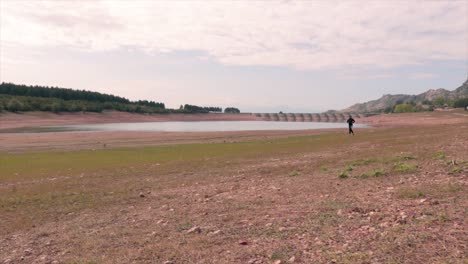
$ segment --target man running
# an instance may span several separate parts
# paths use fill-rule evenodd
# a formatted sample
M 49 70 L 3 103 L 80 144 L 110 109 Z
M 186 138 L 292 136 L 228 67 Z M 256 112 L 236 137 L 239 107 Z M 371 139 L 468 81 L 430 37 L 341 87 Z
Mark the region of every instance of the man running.
M 353 116 L 349 115 L 349 120 L 348 118 L 347 122 L 349 126 L 349 134 L 352 134 L 354 137 L 354 133 L 352 127 L 353 129 L 353 123 L 354 125 L 355 121 L 352 117 Z

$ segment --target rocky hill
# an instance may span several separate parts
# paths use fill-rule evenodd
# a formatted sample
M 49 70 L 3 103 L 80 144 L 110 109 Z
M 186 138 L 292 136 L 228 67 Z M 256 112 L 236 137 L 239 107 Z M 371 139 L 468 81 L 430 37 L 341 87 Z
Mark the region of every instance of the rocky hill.
M 432 102 L 438 98 L 441 97 L 447 100 L 454 100 L 460 98 L 468 97 L 468 78 L 461 86 L 456 89 L 452 91 L 447 90 L 443 89 L 432 89 L 420 94 L 416 95 L 410 95 L 402 94 L 392 95 L 388 94 L 381 97 L 380 99 L 369 101 L 365 103 L 359 103 L 345 109 L 341 110 L 341 112 L 358 112 L 362 113 L 369 112 L 380 112 L 393 107 L 397 104 L 402 103 L 408 103 L 412 102 L 418 104 L 423 104 L 428 102 Z

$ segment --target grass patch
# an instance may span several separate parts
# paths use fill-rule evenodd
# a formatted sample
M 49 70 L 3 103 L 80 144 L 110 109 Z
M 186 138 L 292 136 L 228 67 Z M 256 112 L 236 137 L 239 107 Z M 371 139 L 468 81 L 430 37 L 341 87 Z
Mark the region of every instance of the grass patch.
M 449 217 L 446 213 L 442 213 L 438 215 L 437 218 L 440 222 L 447 222 L 451 219 Z
M 374 169 L 372 172 L 368 173 L 364 173 L 359 176 L 360 178 L 365 179 L 372 177 L 378 177 L 386 175 L 386 171 L 385 170 L 381 168 L 376 168 L 378 169 Z
M 299 174 L 301 173 L 295 170 L 294 170 L 288 174 L 290 175 L 288 176 L 295 177 L 301 175 Z
M 383 162 L 383 159 L 371 158 L 367 159 L 363 159 L 352 161 L 347 164 L 350 166 L 355 166 L 368 165 L 370 164 Z
M 449 172 L 447 173 L 452 174 L 457 174 L 464 171 L 464 168 L 462 167 L 457 166 L 452 168 L 451 168 Z
M 396 163 L 393 168 L 394 171 L 401 173 L 408 173 L 415 172 L 417 170 L 417 166 L 412 164 L 400 162 L 401 163 Z
M 353 171 L 353 170 L 352 166 L 348 165 L 346 167 L 345 165 L 344 171 L 349 172 Z
M 329 169 L 325 166 L 324 165 L 320 166 L 320 171 L 323 172 L 327 172 L 328 170 Z
M 446 157 L 446 156 L 445 152 L 439 151 L 440 152 L 436 152 L 433 156 L 434 159 L 440 160 L 444 160 Z
M 375 169 L 370 175 L 370 176 L 375 177 L 377 177 L 384 176 L 386 173 L 384 169 L 378 168 L 379 169 Z
M 349 177 L 347 173 L 344 171 L 342 172 L 337 176 L 341 179 L 345 179 Z
M 274 260 L 284 260 L 286 256 L 283 252 L 279 251 L 275 252 L 274 251 L 271 255 L 271 259 Z
M 416 158 L 415 156 L 408 154 L 405 154 L 398 156 L 398 159 L 401 160 L 415 160 Z
M 412 199 L 421 198 L 425 197 L 425 193 L 422 190 L 414 188 L 403 188 L 398 191 L 398 198 L 405 199 Z

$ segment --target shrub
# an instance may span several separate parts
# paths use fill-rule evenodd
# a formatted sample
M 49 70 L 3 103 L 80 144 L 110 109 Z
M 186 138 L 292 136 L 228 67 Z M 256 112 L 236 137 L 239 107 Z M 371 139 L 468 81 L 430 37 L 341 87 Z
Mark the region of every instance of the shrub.
M 394 112 L 397 113 L 403 113 L 414 112 L 414 106 L 410 104 L 399 104 L 395 106 Z
M 7 110 L 13 112 L 17 112 L 22 110 L 23 106 L 23 104 L 21 102 L 14 98 L 13 98 L 8 102 L 7 106 Z

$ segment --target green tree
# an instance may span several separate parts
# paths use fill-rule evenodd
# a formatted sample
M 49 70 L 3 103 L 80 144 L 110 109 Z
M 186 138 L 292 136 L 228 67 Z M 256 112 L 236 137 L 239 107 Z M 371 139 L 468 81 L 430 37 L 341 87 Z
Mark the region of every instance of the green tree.
M 23 106 L 23 104 L 18 100 L 14 98 L 13 98 L 8 102 L 7 106 L 7 110 L 13 112 L 17 112 L 22 110 Z
M 464 108 L 468 107 L 468 97 L 464 97 L 466 98 L 460 98 L 454 101 L 453 106 L 453 107 L 458 108 Z
M 231 107 L 227 107 L 224 111 L 224 113 L 232 113 L 236 114 L 240 113 L 240 110 L 237 108 Z
M 445 98 L 441 96 L 437 97 L 434 101 L 434 105 L 437 106 L 441 107 L 444 106 L 444 105 L 446 102 Z
M 410 104 L 399 104 L 395 106 L 394 112 L 397 113 L 403 113 L 414 112 L 414 107 Z

